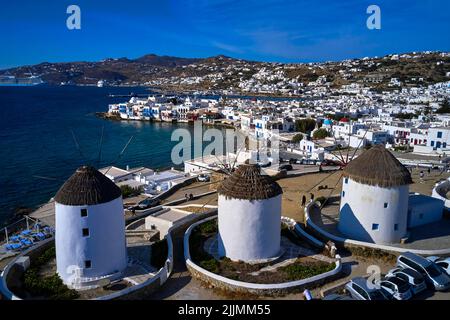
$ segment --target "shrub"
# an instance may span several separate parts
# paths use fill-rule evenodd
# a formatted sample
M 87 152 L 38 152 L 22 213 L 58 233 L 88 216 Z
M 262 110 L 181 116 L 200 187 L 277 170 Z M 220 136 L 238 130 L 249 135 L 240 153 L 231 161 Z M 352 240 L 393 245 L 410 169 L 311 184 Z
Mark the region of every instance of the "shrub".
M 203 246 L 206 239 L 212 234 L 218 232 L 217 219 L 214 219 L 202 224 L 198 226 L 192 231 L 189 241 L 189 247 L 192 260 L 199 265 L 205 269 L 212 272 L 217 273 L 219 270 L 219 262 L 212 257 L 211 255 L 204 251 Z
M 351 246 L 347 248 L 353 255 L 365 258 L 373 258 L 378 260 L 382 260 L 387 262 L 391 262 L 396 261 L 396 255 L 390 253 L 379 249 L 373 248 Z
M 198 230 L 201 234 L 206 235 L 210 234 L 215 233 L 218 231 L 218 226 L 217 219 L 213 219 L 198 226 L 196 229 L 198 228 Z
M 212 258 L 206 260 L 200 261 L 199 265 L 203 268 L 209 271 L 214 273 L 218 273 L 219 271 L 219 263 L 216 259 Z
M 323 262 L 315 264 L 302 264 L 298 262 L 279 269 L 286 274 L 288 279 L 292 281 L 304 279 L 333 270 L 335 267 L 335 263 L 329 264 Z
M 52 246 L 52 247 L 46 250 L 38 257 L 34 260 L 32 264 L 37 267 L 39 267 L 45 264 L 55 258 L 56 258 L 56 251 L 54 246 Z
M 316 125 L 316 121 L 315 120 L 310 118 L 305 118 L 307 119 L 299 119 L 295 121 L 295 130 L 298 131 L 306 133 L 310 132 L 314 129 Z
M 26 290 L 33 295 L 38 296 L 44 296 L 54 300 L 67 300 L 79 298 L 79 295 L 77 291 L 67 287 L 56 273 L 50 276 L 45 277 L 39 276 L 39 271 L 42 266 L 56 257 L 55 248 L 54 246 L 44 251 L 44 252 L 38 257 L 31 262 L 31 267 L 23 274 L 23 283 Z
M 315 131 L 314 130 L 313 137 L 315 139 L 323 139 L 329 136 L 329 134 L 327 130 L 322 128 L 320 129 L 319 129 Z
M 64 284 L 60 277 L 56 274 L 46 277 L 41 277 L 38 272 L 38 268 L 29 268 L 24 274 L 24 279 L 23 283 L 26 290 L 33 295 L 40 296 L 44 296 L 54 300 L 66 300 L 75 299 L 79 297 L 78 291 L 69 288 Z
M 127 198 L 135 196 L 138 196 L 142 192 L 141 188 L 133 188 L 127 185 L 120 186 L 123 198 Z
M 297 134 L 292 138 L 292 142 L 294 143 L 297 143 L 301 141 L 303 139 L 303 135 L 301 134 Z

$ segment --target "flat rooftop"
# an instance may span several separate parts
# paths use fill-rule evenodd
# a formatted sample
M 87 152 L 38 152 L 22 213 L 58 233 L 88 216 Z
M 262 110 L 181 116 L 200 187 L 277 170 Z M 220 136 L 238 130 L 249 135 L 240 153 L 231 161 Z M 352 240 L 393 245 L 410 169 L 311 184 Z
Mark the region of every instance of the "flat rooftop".
M 112 166 L 113 167 L 107 167 L 99 169 L 98 171 L 105 175 L 110 176 L 114 178 L 129 174 L 130 173 L 129 171 Z
M 174 209 L 170 209 L 170 210 L 154 217 L 154 218 L 158 218 L 164 220 L 172 222 L 175 222 L 184 218 L 188 216 L 193 215 L 193 213 L 187 213 Z

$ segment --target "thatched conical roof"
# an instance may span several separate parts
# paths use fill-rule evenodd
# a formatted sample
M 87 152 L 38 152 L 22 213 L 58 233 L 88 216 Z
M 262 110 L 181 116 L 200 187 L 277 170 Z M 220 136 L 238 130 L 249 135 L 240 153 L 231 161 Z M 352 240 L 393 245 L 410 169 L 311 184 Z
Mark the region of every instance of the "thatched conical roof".
M 57 203 L 76 206 L 77 205 L 94 205 L 109 202 L 121 196 L 121 189 L 112 182 L 111 180 L 94 168 L 89 166 L 82 166 L 76 170 L 76 171 L 62 186 L 56 194 L 54 198 Z
M 361 183 L 374 186 L 378 186 L 387 188 L 411 184 L 412 180 L 409 170 L 398 160 L 382 145 L 376 145 L 363 153 L 354 160 L 349 163 L 344 169 L 343 175 L 350 178 L 355 181 Z
M 235 171 L 220 184 L 217 190 L 220 195 L 224 195 L 228 198 L 248 200 L 259 200 L 268 199 L 279 195 L 283 193 L 281 187 L 267 175 L 262 175 L 260 167 L 258 165 L 248 164 L 241 164 Z

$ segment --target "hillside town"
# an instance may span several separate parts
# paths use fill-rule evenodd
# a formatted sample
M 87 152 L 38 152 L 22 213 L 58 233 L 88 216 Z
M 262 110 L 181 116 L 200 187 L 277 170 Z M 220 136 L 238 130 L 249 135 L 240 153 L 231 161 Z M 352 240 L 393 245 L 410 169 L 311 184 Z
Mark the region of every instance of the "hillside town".
M 259 65 L 248 78 L 243 76 L 251 67 L 235 60 L 227 73 L 198 61 L 174 68 L 208 70 L 206 75 L 153 79 L 145 84 L 196 88 L 194 92 L 184 92 L 119 96 L 130 100 L 103 106 L 106 112 L 97 112 L 96 121 L 111 120 L 107 124 L 133 125 L 148 122 L 155 126 L 191 128 L 210 129 L 221 132 L 229 130 L 244 137 L 240 146 L 222 154 L 206 152 L 184 159 L 176 168 L 172 157 L 169 168 L 121 167 L 114 162 L 99 169 L 90 164 L 81 165 L 62 184 L 49 201 L 3 230 L 0 249 L 0 293 L 7 300 L 60 299 L 104 300 L 127 299 L 218 299 L 365 300 L 420 300 L 449 299 L 450 209 L 450 93 L 449 54 L 426 52 L 368 59 L 350 60 L 331 64 L 337 73 L 318 72 L 328 64 L 306 64 L 294 67 L 316 74 L 304 82 L 305 72 L 293 80 L 289 65 L 273 64 Z M 433 60 L 432 72 L 413 76 L 417 71 L 400 71 L 401 61 Z M 228 81 L 236 72 L 243 77 L 231 86 Z M 109 86 L 108 80 L 95 79 L 98 87 Z M 132 140 L 132 135 L 116 159 L 123 155 Z M 214 61 L 229 61 L 225 56 Z M 386 73 L 379 73 L 381 64 Z
M 291 152 L 302 153 L 305 157 L 322 160 L 325 149 L 332 150 L 339 148 L 359 148 L 377 144 L 382 144 L 399 151 L 425 155 L 445 156 L 449 150 L 449 117 L 450 72 L 446 72 L 445 81 L 427 84 L 424 77 L 399 78 L 368 75 L 359 80 L 349 81 L 363 68 L 372 68 L 374 63 L 372 59 L 364 59 L 356 61 L 343 61 L 339 75 L 349 83 L 336 86 L 324 74 L 307 83 L 297 82 L 282 75 L 288 66 L 283 66 L 270 70 L 263 67 L 249 79 L 238 83 L 243 92 L 254 93 L 267 93 L 302 94 L 301 98 L 280 98 L 235 96 L 223 95 L 216 98 L 206 97 L 199 94 L 186 96 L 152 95 L 147 98 L 133 97 L 127 102 L 109 105 L 106 117 L 127 120 L 174 122 L 193 122 L 200 119 L 204 124 L 217 125 L 235 128 L 259 138 L 269 139 L 275 135 L 282 141 L 288 142 Z M 403 59 L 414 59 L 428 54 L 418 55 L 391 55 L 384 58 L 395 62 Z M 447 59 L 449 54 L 441 54 L 443 59 Z M 272 85 L 263 84 L 271 80 Z M 438 62 L 436 67 L 444 67 Z M 216 79 L 222 79 L 219 73 Z

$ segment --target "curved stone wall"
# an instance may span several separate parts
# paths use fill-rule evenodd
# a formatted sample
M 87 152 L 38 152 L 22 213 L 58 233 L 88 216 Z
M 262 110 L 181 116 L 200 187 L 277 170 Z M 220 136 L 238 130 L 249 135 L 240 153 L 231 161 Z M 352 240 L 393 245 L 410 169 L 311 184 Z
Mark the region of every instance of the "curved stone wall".
M 267 295 L 280 294 L 312 287 L 322 284 L 338 276 L 342 268 L 341 258 L 337 254 L 335 262 L 336 265 L 334 269 L 328 272 L 305 279 L 277 284 L 261 284 L 251 283 L 233 280 L 210 272 L 199 266 L 191 260 L 189 246 L 189 239 L 193 229 L 198 225 L 217 218 L 217 215 L 197 222 L 193 224 L 186 230 L 184 238 L 184 253 L 187 267 L 191 274 L 195 277 L 218 288 L 230 291 Z

